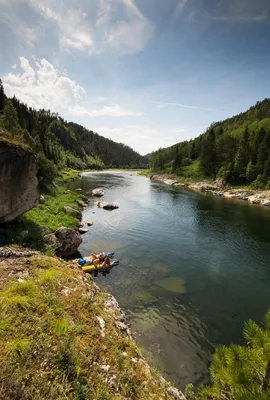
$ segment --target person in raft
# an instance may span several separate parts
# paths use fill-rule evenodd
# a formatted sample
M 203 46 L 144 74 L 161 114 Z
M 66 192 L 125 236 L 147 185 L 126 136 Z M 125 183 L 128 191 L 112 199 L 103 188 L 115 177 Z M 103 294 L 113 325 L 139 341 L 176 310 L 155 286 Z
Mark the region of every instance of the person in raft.
M 102 264 L 102 267 L 105 268 L 110 268 L 111 264 L 110 259 L 108 256 L 106 256 Z

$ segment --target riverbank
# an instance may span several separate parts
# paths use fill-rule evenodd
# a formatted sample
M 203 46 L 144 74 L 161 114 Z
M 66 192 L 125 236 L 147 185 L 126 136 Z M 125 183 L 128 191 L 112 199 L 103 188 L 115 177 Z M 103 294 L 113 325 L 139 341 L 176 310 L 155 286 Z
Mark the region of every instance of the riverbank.
M 240 200 L 244 199 L 248 201 L 253 204 L 255 203 L 263 205 L 270 203 L 270 190 L 256 190 L 245 188 L 235 188 L 229 187 L 222 190 L 220 186 L 215 182 L 205 180 L 197 182 L 192 180 L 184 179 L 178 176 L 171 174 L 147 174 L 153 182 L 163 183 L 173 187 L 181 187 L 191 189 L 197 191 L 204 192 L 208 191 L 214 194 L 223 196 L 227 198 L 241 198 Z
M 89 274 L 84 274 L 69 262 L 25 249 L 0 248 L 0 354 L 2 367 L 0 372 L 1 398 L 10 399 L 16 397 L 42 399 L 46 398 L 61 399 L 122 399 L 172 399 L 185 400 L 184 396 L 169 384 L 154 370 L 150 367 L 142 356 L 131 335 L 125 316 L 114 297 L 101 291 Z

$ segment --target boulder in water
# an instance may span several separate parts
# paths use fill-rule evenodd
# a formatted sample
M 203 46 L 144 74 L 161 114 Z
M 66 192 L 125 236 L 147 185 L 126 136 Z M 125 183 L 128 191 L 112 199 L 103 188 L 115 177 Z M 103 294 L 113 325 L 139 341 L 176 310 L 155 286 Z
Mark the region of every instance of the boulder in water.
M 78 231 L 80 234 L 84 234 L 88 232 L 88 229 L 81 227 L 78 229 Z
M 106 210 L 112 210 L 117 209 L 120 207 L 117 205 L 112 203 L 104 202 L 97 202 L 98 207 L 101 208 L 105 209 Z
M 96 197 L 103 197 L 105 193 L 104 194 L 104 190 L 101 188 L 97 188 L 93 190 L 92 191 L 92 195 Z

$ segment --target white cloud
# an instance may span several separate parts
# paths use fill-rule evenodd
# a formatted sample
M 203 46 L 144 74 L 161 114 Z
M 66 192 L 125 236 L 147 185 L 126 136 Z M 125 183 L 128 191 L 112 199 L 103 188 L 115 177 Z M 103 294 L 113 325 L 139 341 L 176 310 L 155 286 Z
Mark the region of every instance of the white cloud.
M 133 111 L 122 107 L 118 104 L 113 104 L 115 105 L 106 105 L 100 108 L 87 108 L 78 106 L 74 111 L 78 116 L 100 117 L 106 116 L 111 117 L 117 117 L 136 116 L 140 116 L 143 114 L 140 112 Z
M 161 128 L 159 129 L 150 127 L 146 125 L 136 125 L 122 124 L 115 127 L 96 127 L 94 130 L 100 134 L 108 138 L 118 142 L 126 143 L 141 154 L 147 154 L 161 147 L 167 147 L 173 144 L 182 140 L 185 140 L 184 133 L 187 130 L 184 128 L 167 129 L 165 130 Z
M 175 13 L 178 13 L 182 11 L 188 2 L 190 0 L 180 0 L 177 5 L 175 9 Z
M 10 98 L 14 95 L 30 106 L 37 109 L 42 108 L 61 113 L 70 114 L 74 116 L 95 117 L 115 117 L 138 116 L 143 114 L 122 107 L 118 104 L 110 105 L 105 105 L 101 107 L 89 107 L 85 105 L 86 96 L 86 92 L 84 88 L 76 84 L 76 82 L 63 74 L 45 59 L 38 60 L 33 62 L 33 67 L 28 60 L 24 57 L 19 57 L 21 72 L 14 71 L 10 73 L 3 78 L 6 93 Z
M 85 52 L 89 54 L 106 52 L 109 48 L 115 50 L 121 54 L 131 54 L 141 52 L 152 37 L 154 32 L 153 24 L 143 15 L 132 0 L 92 0 L 91 5 L 81 0 L 77 2 L 75 9 L 71 0 L 67 1 L 65 8 L 60 11 L 60 3 L 55 0 L 44 0 L 42 3 L 38 0 L 26 0 L 44 19 L 48 19 L 57 24 L 59 29 L 59 38 L 61 46 L 66 49 L 74 49 Z
M 198 106 L 193 106 L 180 103 L 168 102 L 164 102 L 150 101 L 150 103 L 157 104 L 157 108 L 163 108 L 171 106 L 174 107 L 179 107 L 191 109 L 207 111 L 211 111 L 224 112 L 221 110 L 219 110 L 211 108 L 206 108 Z

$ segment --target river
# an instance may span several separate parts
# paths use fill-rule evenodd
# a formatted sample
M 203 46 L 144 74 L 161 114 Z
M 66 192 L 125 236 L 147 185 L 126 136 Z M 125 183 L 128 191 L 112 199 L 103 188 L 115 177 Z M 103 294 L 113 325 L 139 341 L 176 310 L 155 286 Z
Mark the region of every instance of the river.
M 270 210 L 243 202 L 216 197 L 151 182 L 149 178 L 138 176 L 134 172 L 85 173 L 82 178 L 70 183 L 70 189 L 83 188 L 83 194 L 96 187 L 103 187 L 105 191 L 104 201 L 116 202 L 119 206 L 118 210 L 106 211 L 97 207 L 93 200 L 83 214 L 83 221 L 94 221 L 93 225 L 83 237 L 83 242 L 79 250 L 85 256 L 91 252 L 114 251 L 121 264 L 107 275 L 94 278 L 101 287 L 114 295 L 125 312 L 137 342 L 144 350 L 147 359 L 161 371 L 167 379 L 182 389 L 191 381 L 196 387 L 210 382 L 208 369 L 216 344 L 243 343 L 242 332 L 244 321 L 251 318 L 259 323 L 270 306 Z

